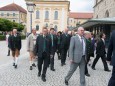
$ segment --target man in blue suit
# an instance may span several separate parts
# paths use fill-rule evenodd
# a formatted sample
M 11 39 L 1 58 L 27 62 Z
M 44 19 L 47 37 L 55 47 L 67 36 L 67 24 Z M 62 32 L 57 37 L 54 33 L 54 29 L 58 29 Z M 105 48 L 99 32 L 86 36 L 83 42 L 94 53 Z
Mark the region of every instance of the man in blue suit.
M 113 31 L 111 35 L 109 44 L 108 49 L 107 57 L 107 61 L 113 65 L 112 75 L 109 81 L 108 86 L 115 86 L 115 31 Z

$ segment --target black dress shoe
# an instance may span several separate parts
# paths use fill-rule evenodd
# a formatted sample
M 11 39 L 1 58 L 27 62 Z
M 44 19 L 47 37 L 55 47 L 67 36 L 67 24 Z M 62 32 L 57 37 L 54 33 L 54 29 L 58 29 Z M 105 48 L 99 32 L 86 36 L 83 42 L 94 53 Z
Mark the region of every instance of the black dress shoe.
M 64 64 L 61 64 L 62 67 Z
M 86 73 L 88 74 L 84 74 L 88 77 L 90 77 L 90 74 Z
M 46 82 L 46 81 L 45 77 L 42 77 L 42 81 L 45 82 Z
M 65 85 L 68 85 L 68 82 L 65 78 Z
M 109 70 L 105 70 L 103 71 L 111 72 L 111 70 L 107 69 Z
M 38 72 L 38 77 L 42 76 L 40 75 L 42 74 Z
M 17 65 L 15 65 L 14 68 L 17 68 Z
M 55 69 L 53 68 L 50 69 L 53 71 L 55 71 Z
M 32 66 L 36 67 L 35 63 L 33 63 Z
M 30 70 L 32 70 L 32 66 L 30 66 Z
M 13 63 L 13 66 L 15 66 L 15 63 Z
M 66 63 L 62 64 L 65 65 L 66 65 Z
M 90 67 L 94 70 L 97 70 L 93 67 Z

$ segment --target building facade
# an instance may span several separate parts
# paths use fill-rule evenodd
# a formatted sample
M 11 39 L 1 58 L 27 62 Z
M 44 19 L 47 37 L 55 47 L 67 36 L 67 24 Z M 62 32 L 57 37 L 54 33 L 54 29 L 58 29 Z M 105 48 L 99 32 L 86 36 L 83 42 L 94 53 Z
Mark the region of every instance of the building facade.
M 26 19 L 27 13 L 25 9 L 24 9 L 20 6 L 14 3 L 10 4 L 0 8 L 0 18 L 8 19 L 9 20 L 13 22 L 20 23 L 24 25 L 26 25 Z
M 70 30 L 71 29 L 73 29 L 79 25 L 82 24 L 88 20 L 92 18 L 93 18 L 93 13 L 84 13 L 74 12 L 70 12 L 69 14 L 69 18 L 68 22 Z
M 42 27 L 47 26 L 45 27 L 51 28 L 52 26 L 55 30 L 56 31 L 62 31 L 66 28 L 68 24 L 67 24 L 69 9 L 70 2 L 67 0 L 24 0 L 27 2 L 32 2 L 36 5 L 35 8 L 34 12 L 32 14 L 32 28 L 35 28 L 41 32 L 42 31 Z M 31 13 L 27 12 L 27 32 L 30 32 L 30 26 L 31 28 L 30 24 L 31 18 L 30 19 L 30 14 Z
M 115 17 L 115 0 L 95 0 L 94 11 L 94 18 L 104 18 L 111 17 Z

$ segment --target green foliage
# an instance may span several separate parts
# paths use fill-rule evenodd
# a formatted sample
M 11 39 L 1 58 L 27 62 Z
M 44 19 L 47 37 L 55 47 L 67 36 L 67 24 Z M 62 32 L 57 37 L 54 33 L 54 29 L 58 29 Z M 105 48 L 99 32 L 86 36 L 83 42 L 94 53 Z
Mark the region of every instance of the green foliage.
M 0 35 L 0 41 L 3 40 L 5 40 L 6 39 L 5 35 Z
M 23 35 L 22 34 L 21 39 L 26 39 L 26 37 L 27 36 Z
M 0 41 L 7 39 L 6 38 L 6 36 L 4 35 L 0 35 Z M 22 34 L 21 39 L 26 39 L 26 37 L 27 36 L 23 35 Z
M 15 27 L 18 31 L 22 31 L 24 29 L 24 25 L 14 22 L 12 22 L 9 20 L 0 18 L 0 31 L 12 31 Z

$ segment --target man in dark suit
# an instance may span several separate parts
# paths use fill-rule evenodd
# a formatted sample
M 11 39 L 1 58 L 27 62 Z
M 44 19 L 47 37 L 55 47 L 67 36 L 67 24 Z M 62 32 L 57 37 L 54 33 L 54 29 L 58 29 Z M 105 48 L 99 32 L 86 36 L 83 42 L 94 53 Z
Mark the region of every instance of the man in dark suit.
M 61 47 L 60 49 L 61 43 L 61 32 L 58 32 L 57 35 L 57 50 L 58 60 L 62 59 L 61 58 L 60 55 L 61 57 Z
M 87 61 L 85 67 L 85 75 L 89 77 L 90 77 L 90 73 L 89 75 L 87 65 L 90 60 L 91 54 L 91 33 L 89 31 L 85 31 L 84 34 L 84 36 L 86 40 L 86 53 Z
M 13 65 L 16 69 L 17 67 L 18 57 L 19 57 L 21 46 L 21 39 L 20 35 L 17 34 L 17 29 L 13 29 L 13 36 L 12 34 L 9 38 L 9 48 L 11 49 L 13 58 Z
M 65 64 L 67 53 L 69 47 L 70 41 L 70 37 L 68 33 L 68 28 L 66 28 L 64 32 L 61 36 L 61 66 L 65 65 Z
M 51 51 L 50 56 L 50 69 L 53 71 L 55 71 L 54 66 L 54 59 L 55 53 L 57 49 L 57 38 L 55 34 L 54 36 L 54 28 L 51 28 L 50 30 L 50 34 L 47 36 L 50 38 L 51 42 L 51 49 L 50 53 Z
M 42 72 L 42 79 L 41 77 L 42 81 L 44 81 L 45 83 L 46 79 L 45 76 L 46 78 L 46 73 L 49 59 L 49 57 L 51 49 L 51 41 L 47 35 L 48 30 L 46 30 L 48 29 L 44 27 L 43 30 L 43 34 L 38 36 L 36 42 L 36 52 L 38 56 L 38 72 L 39 70 L 38 75 L 40 78 L 41 74 L 41 70 Z M 43 65 L 43 71 L 42 68 L 42 63 Z
M 106 35 L 103 33 L 101 33 L 100 36 L 101 39 L 97 42 L 96 53 L 97 54 L 95 59 L 94 60 L 93 64 L 92 65 L 92 69 L 95 70 L 96 70 L 95 67 L 96 64 L 100 57 L 101 57 L 102 61 L 104 65 L 104 70 L 110 72 L 110 71 L 107 64 L 106 59 L 106 55 L 105 57 L 106 52 L 105 47 L 105 41 Z
M 108 86 L 115 86 L 115 31 L 113 31 L 110 38 L 109 46 L 108 47 L 107 60 L 110 64 L 110 61 L 113 66 L 112 75 L 112 76 L 109 81 Z

